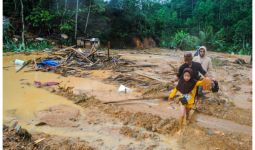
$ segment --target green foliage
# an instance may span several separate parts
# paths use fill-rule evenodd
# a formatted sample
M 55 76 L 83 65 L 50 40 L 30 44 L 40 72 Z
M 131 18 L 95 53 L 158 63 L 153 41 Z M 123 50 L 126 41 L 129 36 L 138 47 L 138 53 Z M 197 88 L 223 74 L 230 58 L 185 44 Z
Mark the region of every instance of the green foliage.
M 22 46 L 22 42 L 21 41 L 15 42 L 10 39 L 6 40 L 6 41 L 3 46 L 3 51 L 6 52 L 17 52 L 32 51 L 36 51 L 43 50 L 47 48 L 49 49 L 53 47 L 49 42 L 45 41 L 34 41 L 26 42 L 26 48 L 25 50 Z
M 205 31 L 199 31 L 199 45 L 205 45 L 212 46 L 209 44 L 212 44 L 213 36 L 214 36 L 213 33 L 213 28 L 211 26 L 207 26 L 204 30 Z
M 4 17 L 3 20 L 3 30 L 4 32 L 9 30 L 10 26 L 10 22 L 8 18 Z
M 172 48 L 180 48 L 184 50 L 193 49 L 198 45 L 204 45 L 213 50 L 233 53 L 246 54 L 251 54 L 252 50 L 252 0 L 195 0 L 173 0 L 169 1 L 153 0 L 112 0 L 108 1 L 100 0 L 79 0 L 78 29 L 77 36 L 84 36 L 89 38 L 94 37 L 99 37 L 102 42 L 112 41 L 112 46 L 120 48 L 128 46 L 132 46 L 132 38 L 137 37 L 143 39 L 147 37 L 152 37 L 156 42 L 157 46 Z M 36 33 L 45 32 L 54 33 L 54 35 L 59 35 L 59 33 L 65 33 L 73 38 L 75 23 L 76 1 L 64 0 L 58 0 L 56 1 L 24 1 L 25 10 L 24 14 L 26 18 L 26 31 Z M 9 0 L 4 0 L 4 5 L 3 14 L 8 17 L 14 18 L 14 22 L 19 22 L 15 24 L 11 23 L 16 30 L 11 33 L 21 34 L 20 17 L 20 7 L 17 1 Z M 85 33 L 85 27 L 88 15 L 89 14 L 87 29 Z M 15 12 L 12 11 L 15 7 Z
M 27 45 L 28 48 L 26 49 L 29 51 L 34 51 L 43 50 L 47 48 L 49 49 L 53 47 L 49 42 L 44 40 L 45 41 L 36 41 L 28 42 Z
M 172 39 L 170 38 L 172 38 L 170 34 L 168 33 L 163 33 L 161 37 L 160 44 L 160 46 L 165 47 L 172 48 L 177 46 L 175 45 L 173 45 L 172 41 L 171 43 Z
M 28 21 L 33 27 L 39 27 L 46 26 L 47 28 L 51 28 L 51 24 L 50 24 L 52 20 L 54 17 L 54 15 L 50 14 L 51 13 L 47 10 L 45 10 L 41 8 L 37 7 L 38 8 L 34 8 L 30 14 L 30 15 L 25 18 L 27 22 Z
M 59 27 L 60 31 L 63 33 L 68 33 L 72 31 L 73 31 L 73 25 L 72 27 L 71 23 L 62 23 L 64 24 L 60 24 Z
M 175 32 L 177 33 L 173 36 L 172 40 L 171 47 L 178 48 L 182 50 L 187 50 L 194 49 L 198 43 L 198 38 L 194 36 L 192 36 L 189 34 L 181 30 L 182 31 Z
M 226 49 L 225 35 L 225 31 L 223 28 L 221 29 L 213 35 L 213 37 L 211 41 L 213 42 L 211 44 L 212 48 L 213 48 L 217 51 L 225 51 Z
M 8 18 L 4 17 L 3 20 L 3 41 L 4 43 L 7 39 L 8 41 L 9 36 L 10 26 L 11 26 L 10 22 Z

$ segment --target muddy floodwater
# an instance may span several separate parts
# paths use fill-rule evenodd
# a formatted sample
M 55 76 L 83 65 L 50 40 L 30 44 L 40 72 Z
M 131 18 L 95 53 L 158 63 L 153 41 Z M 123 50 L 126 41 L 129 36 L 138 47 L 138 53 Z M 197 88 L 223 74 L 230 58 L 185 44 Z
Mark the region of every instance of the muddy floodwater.
M 33 85 L 34 81 L 49 82 L 49 81 L 60 82 L 64 86 L 70 86 L 74 87 L 74 93 L 79 94 L 85 92 L 92 96 L 95 96 L 105 101 L 126 99 L 135 97 L 135 91 L 133 95 L 120 94 L 117 92 L 118 86 L 105 84 L 93 78 L 97 78 L 98 79 L 107 77 L 111 74 L 106 71 L 92 71 L 91 73 L 93 77 L 92 79 L 69 77 L 63 77 L 53 73 L 43 72 L 23 72 L 23 71 L 16 73 L 17 67 L 15 67 L 13 60 L 18 57 L 20 59 L 27 60 L 37 56 L 12 55 L 4 57 L 4 62 L 3 66 L 5 67 L 3 76 L 4 84 L 4 99 L 3 108 L 4 106 L 3 114 L 4 123 L 10 125 L 16 120 L 18 121 L 21 126 L 27 129 L 31 132 L 39 132 L 66 137 L 78 137 L 96 145 L 103 142 L 107 146 L 103 146 L 104 148 L 109 149 L 118 147 L 120 145 L 127 145 L 134 142 L 138 145 L 142 146 L 143 145 L 118 133 L 122 126 L 122 124 L 117 121 L 110 119 L 106 124 L 105 121 L 104 115 L 100 116 L 97 111 L 91 112 L 83 109 L 69 100 L 61 96 L 56 95 L 44 89 L 34 87 Z M 74 110 L 79 110 L 79 121 L 72 127 L 37 126 L 35 124 L 39 123 L 36 113 L 55 106 L 60 106 L 63 105 L 68 108 L 69 107 Z M 173 147 L 174 143 L 167 140 L 170 138 L 162 137 L 161 146 L 166 148 L 170 146 Z M 101 124 L 90 124 L 86 121 L 90 119 L 93 120 L 93 118 L 102 120 Z
M 14 64 L 15 59 L 27 60 L 39 57 L 43 57 L 46 54 L 33 54 L 29 55 L 19 54 L 7 54 L 3 56 L 3 122 L 7 125 L 12 125 L 16 120 L 24 128 L 33 133 L 44 133 L 64 137 L 78 138 L 87 141 L 93 147 L 97 149 L 123 149 L 127 148 L 140 149 L 151 146 L 157 149 L 184 149 L 181 140 L 185 140 L 179 135 L 167 135 L 147 130 L 131 124 L 126 124 L 101 110 L 100 107 L 85 108 L 75 103 L 66 97 L 53 93 L 52 89 L 57 89 L 58 85 L 50 87 L 49 89 L 34 87 L 34 81 L 47 82 L 59 82 L 61 87 L 73 87 L 72 92 L 76 95 L 80 95 L 85 94 L 89 97 L 94 97 L 101 102 L 118 101 L 129 99 L 141 98 L 142 94 L 138 87 L 130 87 L 133 91 L 129 93 L 121 93 L 117 91 L 121 83 L 105 81 L 113 76 L 117 74 L 112 70 L 86 70 L 87 76 L 83 78 L 71 76 L 65 77 L 51 72 L 31 71 L 29 67 L 24 68 L 21 72 L 15 72 L 20 67 Z M 223 77 L 219 77 L 219 82 L 224 83 L 222 90 L 227 98 L 234 94 L 236 95 L 230 101 L 236 106 L 230 107 L 234 111 L 244 115 L 239 118 L 224 112 L 225 118 L 220 115 L 223 109 L 219 107 L 219 115 L 207 111 L 195 114 L 194 121 L 196 126 L 218 133 L 228 133 L 241 134 L 247 136 L 251 136 L 251 117 L 244 114 L 250 114 L 251 110 L 251 93 L 247 93 L 251 90 L 250 84 L 251 76 L 251 69 L 246 68 L 244 72 L 236 72 L 237 75 L 231 75 L 231 70 L 226 72 L 222 69 L 216 69 L 216 73 L 230 76 L 226 81 Z M 179 106 L 176 104 L 169 106 L 168 102 L 161 99 L 148 99 L 148 100 L 119 103 L 115 105 L 125 110 L 134 113 L 140 112 L 153 114 L 164 119 L 172 118 L 179 119 Z M 159 74 L 170 68 L 168 64 L 170 62 L 176 66 L 180 64 L 181 55 L 167 54 L 169 55 L 151 54 L 132 54 L 124 51 L 121 58 L 136 62 L 137 65 L 151 64 L 161 66 L 153 68 L 143 68 L 143 71 L 147 71 L 151 73 Z M 232 81 L 240 83 L 243 93 L 239 91 L 235 92 L 227 89 L 233 88 Z M 148 137 L 138 140 L 139 135 L 149 135 Z M 126 131 L 136 132 L 135 138 Z M 245 84 L 243 85 L 238 79 L 243 77 Z M 202 147 L 195 145 L 194 149 Z M 211 53 L 212 57 L 218 53 Z M 210 108 L 215 106 L 210 104 Z M 242 124 L 242 119 L 246 120 Z M 168 80 L 166 76 L 164 80 Z

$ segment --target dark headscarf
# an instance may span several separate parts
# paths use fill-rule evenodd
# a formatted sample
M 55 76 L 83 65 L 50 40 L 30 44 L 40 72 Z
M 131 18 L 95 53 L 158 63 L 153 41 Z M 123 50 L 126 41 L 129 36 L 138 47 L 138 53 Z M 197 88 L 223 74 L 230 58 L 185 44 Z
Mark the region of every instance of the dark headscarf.
M 177 90 L 181 92 L 183 94 L 187 94 L 192 91 L 192 90 L 194 87 L 196 83 L 196 80 L 194 79 L 193 72 L 191 68 L 185 68 L 179 81 L 176 88 L 177 88 Z M 191 77 L 189 81 L 185 81 L 184 78 L 184 73 L 187 72 L 189 73 Z

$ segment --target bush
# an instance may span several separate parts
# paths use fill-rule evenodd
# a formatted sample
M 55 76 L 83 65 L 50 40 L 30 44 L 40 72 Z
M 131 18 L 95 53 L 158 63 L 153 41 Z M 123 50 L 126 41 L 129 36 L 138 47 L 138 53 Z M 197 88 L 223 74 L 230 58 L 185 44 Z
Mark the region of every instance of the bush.
M 38 28 L 44 30 L 48 29 L 47 30 L 51 29 L 52 25 L 51 27 L 51 22 L 55 16 L 48 11 L 49 10 L 44 10 L 38 7 L 33 9 L 30 15 L 25 18 L 29 23 L 32 27 Z
M 173 47 L 171 44 L 171 35 L 166 33 L 163 33 L 161 36 L 159 45 L 162 47 L 174 48 Z
M 183 31 L 178 31 L 172 38 L 171 43 L 171 47 L 176 48 L 180 48 L 178 49 L 185 50 L 192 49 L 196 47 L 197 44 L 198 46 L 198 40 L 200 39 L 196 38 L 198 37 L 192 36 L 190 34 Z
M 199 31 L 199 43 L 197 44 L 201 45 L 205 45 L 210 46 L 212 44 L 214 36 L 213 38 L 213 27 L 211 26 L 207 26 L 202 30 L 204 31 Z
M 33 51 L 37 51 L 42 50 L 47 48 L 51 48 L 53 47 L 49 42 L 45 41 L 31 41 L 26 43 L 26 49 L 23 49 L 22 47 L 22 43 L 21 41 L 15 42 L 10 39 L 4 42 L 3 49 L 4 52 L 16 52 Z
M 63 23 L 59 25 L 59 28 L 62 33 L 71 33 L 69 32 L 73 31 L 73 25 L 70 23 Z

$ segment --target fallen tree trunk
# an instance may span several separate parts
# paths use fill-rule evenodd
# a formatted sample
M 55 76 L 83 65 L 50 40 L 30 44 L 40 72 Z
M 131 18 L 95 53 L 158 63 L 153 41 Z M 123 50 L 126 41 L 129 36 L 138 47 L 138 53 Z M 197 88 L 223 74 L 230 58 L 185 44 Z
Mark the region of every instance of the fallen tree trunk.
M 152 99 L 167 99 L 168 97 L 168 95 L 161 95 L 163 96 L 153 97 L 144 97 L 140 98 L 128 99 L 124 100 L 116 101 L 103 102 L 103 104 L 109 104 L 120 103 L 134 101 L 142 101 Z

